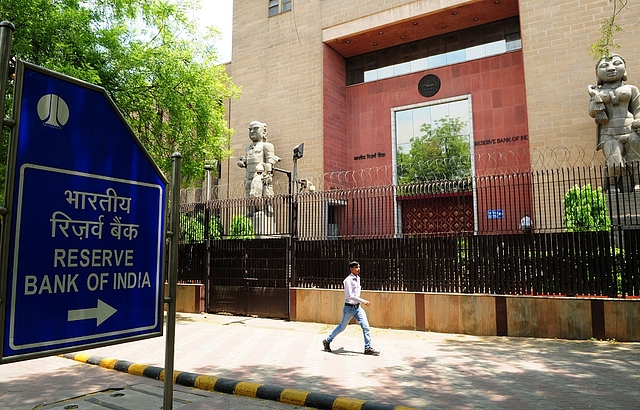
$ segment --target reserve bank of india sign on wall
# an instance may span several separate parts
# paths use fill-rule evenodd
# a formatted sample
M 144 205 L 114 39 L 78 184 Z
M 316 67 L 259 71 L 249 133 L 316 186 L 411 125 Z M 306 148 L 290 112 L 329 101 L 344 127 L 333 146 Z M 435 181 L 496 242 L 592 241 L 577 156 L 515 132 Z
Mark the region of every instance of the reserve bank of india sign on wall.
M 103 89 L 24 63 L 20 63 L 16 90 L 18 127 L 10 173 L 13 190 L 10 212 L 10 232 L 3 237 L 9 245 L 4 319 L 3 360 L 8 361 L 41 356 L 80 347 L 101 345 L 162 335 L 163 257 L 166 180 L 150 158 Z

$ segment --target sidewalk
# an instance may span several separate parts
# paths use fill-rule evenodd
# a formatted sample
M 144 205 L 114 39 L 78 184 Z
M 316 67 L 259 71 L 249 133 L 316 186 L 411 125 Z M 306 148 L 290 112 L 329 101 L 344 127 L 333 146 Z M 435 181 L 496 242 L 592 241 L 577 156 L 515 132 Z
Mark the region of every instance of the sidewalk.
M 178 313 L 174 370 L 352 399 L 355 404 L 361 402 L 433 409 L 636 409 L 640 402 L 640 343 L 626 343 L 473 336 L 383 329 L 372 329 L 373 346 L 382 353 L 378 357 L 362 355 L 363 343 L 360 326 L 352 325 L 332 342 L 333 353 L 323 352 L 321 340 L 335 327 L 330 325 L 233 316 Z M 161 392 L 162 382 L 60 357 L 54 357 L 0 366 L 0 405 L 0 409 L 31 409 L 40 404 L 97 392 L 110 386 L 151 386 Z M 163 337 L 83 351 L 83 356 L 108 358 L 164 368 L 165 341 Z M 183 399 L 183 409 L 225 408 L 234 409 L 267 408 L 302 408 L 273 401 L 200 390 L 176 385 L 173 391 L 199 397 L 198 403 Z M 234 407 L 229 398 L 249 400 L 247 407 Z M 223 404 L 213 404 L 213 400 L 228 400 Z M 24 402 L 25 407 L 11 407 Z M 39 397 L 34 392 L 42 389 Z

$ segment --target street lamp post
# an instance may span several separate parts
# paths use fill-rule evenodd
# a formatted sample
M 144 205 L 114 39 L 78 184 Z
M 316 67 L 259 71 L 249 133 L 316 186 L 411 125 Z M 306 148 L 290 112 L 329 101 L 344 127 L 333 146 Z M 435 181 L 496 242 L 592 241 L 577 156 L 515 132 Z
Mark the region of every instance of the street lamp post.
M 297 160 L 302 158 L 304 153 L 304 143 L 299 143 L 293 150 L 293 189 L 294 193 L 297 193 L 298 178 L 297 171 Z
M 294 193 L 290 196 L 292 201 L 291 208 L 290 223 L 291 228 L 290 247 L 290 255 L 295 255 L 296 242 L 295 238 L 298 236 L 297 223 L 297 215 L 298 209 L 297 198 L 298 194 L 297 189 L 298 182 L 297 177 L 297 160 L 303 157 L 304 149 L 304 143 L 299 143 L 293 150 L 293 184 L 290 189 Z M 291 284 L 295 285 L 297 281 L 296 276 L 296 257 L 291 257 L 290 265 L 291 267 L 290 278 Z
M 211 185 L 210 176 L 212 168 L 213 167 L 209 164 L 205 164 L 204 169 L 205 169 L 207 173 L 207 177 L 206 179 L 207 183 L 206 192 L 206 201 L 209 201 L 210 199 L 210 193 Z

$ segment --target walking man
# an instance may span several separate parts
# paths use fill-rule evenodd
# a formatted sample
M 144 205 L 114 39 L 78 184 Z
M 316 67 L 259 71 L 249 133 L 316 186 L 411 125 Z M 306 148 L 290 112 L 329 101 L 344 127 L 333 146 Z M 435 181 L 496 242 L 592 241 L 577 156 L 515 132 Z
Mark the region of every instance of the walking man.
M 377 356 L 381 353 L 371 347 L 371 338 L 369 325 L 365 311 L 360 307 L 360 303 L 370 307 L 371 302 L 360 297 L 361 288 L 360 281 L 360 263 L 353 261 L 348 264 L 351 273 L 343 280 L 345 296 L 345 302 L 343 310 L 343 314 L 341 322 L 323 342 L 324 350 L 331 353 L 330 344 L 338 334 L 345 330 L 351 319 L 355 317 L 362 329 L 364 338 L 364 354 Z

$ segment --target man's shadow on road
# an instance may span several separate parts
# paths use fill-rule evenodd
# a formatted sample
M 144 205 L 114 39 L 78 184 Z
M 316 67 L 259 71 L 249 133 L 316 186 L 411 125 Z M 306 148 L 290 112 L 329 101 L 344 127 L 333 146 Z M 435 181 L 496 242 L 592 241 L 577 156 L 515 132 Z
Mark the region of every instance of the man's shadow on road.
M 344 356 L 351 356 L 364 355 L 364 353 L 359 351 L 355 351 L 347 350 L 342 347 L 336 349 L 334 348 L 333 347 L 331 352 L 326 352 L 326 353 L 339 355 Z

